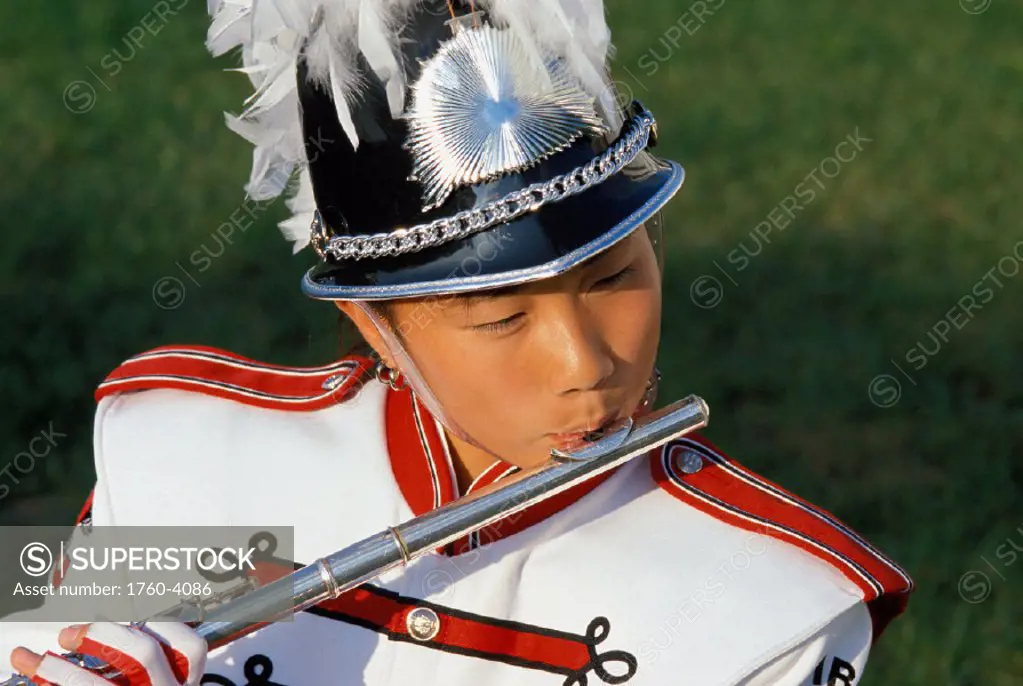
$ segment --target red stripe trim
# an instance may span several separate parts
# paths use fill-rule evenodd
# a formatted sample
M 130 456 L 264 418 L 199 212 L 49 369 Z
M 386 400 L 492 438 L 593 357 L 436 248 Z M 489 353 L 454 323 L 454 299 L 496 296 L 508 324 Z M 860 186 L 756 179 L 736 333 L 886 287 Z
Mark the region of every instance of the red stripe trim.
M 757 488 L 783 500 L 790 506 L 814 520 L 835 528 L 847 538 L 857 552 L 855 561 L 865 567 L 869 573 L 880 580 L 884 588 L 904 587 L 911 592 L 914 584 L 908 573 L 861 536 L 843 523 L 831 513 L 803 499 L 789 491 L 751 471 L 742 465 L 726 457 L 709 442 L 698 437 L 695 441 L 703 446 L 711 457 L 717 460 L 721 466 Z
M 515 466 L 502 460 L 498 459 L 479 475 L 476 478 L 469 486 L 466 491 L 467 494 L 496 482 L 508 475 L 518 470 Z
M 405 500 L 413 514 L 417 516 L 434 509 L 434 482 L 430 468 L 430 463 L 421 440 L 413 408 L 413 397 L 410 389 L 388 392 L 385 405 L 387 434 L 387 447 L 393 474 Z M 450 482 L 449 475 L 445 474 L 444 478 Z
M 224 362 L 230 362 L 261 369 L 273 370 L 292 375 L 316 374 L 334 369 L 345 360 L 333 362 L 326 365 L 314 367 L 293 367 L 273 364 L 248 358 L 226 350 L 201 345 L 177 346 L 159 346 L 127 359 L 123 364 L 130 364 L 134 362 L 164 356 L 186 355 L 205 356 Z M 353 359 L 353 356 L 345 359 Z
M 94 498 L 95 489 L 93 488 L 90 492 L 75 521 L 75 526 L 80 525 L 86 516 L 90 515 Z
M 364 373 L 371 367 L 372 362 L 366 358 L 353 356 L 323 367 L 307 368 L 289 368 L 257 362 L 228 352 L 202 346 L 189 347 L 164 347 L 145 352 L 126 361 L 116 369 L 101 383 L 96 392 L 96 401 L 114 393 L 164 388 L 192 391 L 266 408 L 305 411 L 320 409 L 342 401 L 358 388 Z M 326 387 L 325 383 L 334 376 L 340 377 Z
M 440 629 L 435 637 L 422 645 L 438 649 L 477 654 L 481 657 L 562 673 L 580 670 L 588 665 L 589 655 L 585 637 L 546 630 L 531 630 L 525 625 L 459 612 L 429 603 L 368 590 L 360 586 L 335 599 L 318 604 L 315 609 L 340 615 L 368 628 L 385 632 L 393 639 L 417 642 L 409 633 L 407 623 L 409 613 L 418 607 L 428 607 L 438 615 Z
M 843 544 L 843 550 L 880 582 L 885 589 L 898 589 L 913 590 L 913 581 L 902 568 L 831 513 L 796 495 L 777 484 L 766 479 L 726 456 L 710 442 L 700 436 L 692 440 L 701 446 L 727 468 L 740 473 L 747 482 L 753 482 L 756 488 L 769 496 L 782 500 L 793 514 L 793 521 L 805 522 L 808 529 L 820 527 L 823 532 L 833 533 L 835 540 Z
M 121 674 L 112 682 L 129 686 L 152 686 L 152 682 L 148 671 L 143 664 L 133 657 L 108 645 L 98 642 L 86 635 L 82 640 L 77 652 L 98 658 L 115 668 Z
M 283 374 L 277 370 L 239 365 L 232 362 L 223 362 L 208 358 L 174 354 L 164 356 L 135 359 L 118 367 L 105 379 L 101 387 L 123 380 L 147 377 L 174 377 L 190 380 L 220 383 L 260 393 L 288 398 L 305 398 L 324 394 L 323 380 L 331 375 L 331 371 L 299 376 Z M 349 372 L 356 364 L 347 361 L 336 368 L 339 373 Z
M 786 541 L 829 563 L 858 586 L 871 610 L 875 625 L 875 640 L 891 619 L 903 610 L 914 585 L 905 572 L 826 510 L 817 507 L 736 463 L 701 436 L 679 440 L 652 455 L 651 467 L 654 478 L 666 491 L 699 510 L 735 526 Z M 692 475 L 670 467 L 675 459 L 688 449 L 704 457 L 703 468 Z
M 169 666 L 172 672 L 179 683 L 183 684 L 187 681 L 189 673 L 190 665 L 189 659 L 186 655 L 160 640 L 160 638 L 147 631 L 146 633 L 153 635 L 162 649 Z
M 445 456 L 444 440 L 438 431 L 434 420 L 417 397 L 413 394 L 418 429 L 421 433 L 421 441 L 425 450 L 425 456 L 432 466 L 431 476 L 436 482 L 433 487 L 435 491 L 435 504 L 432 509 L 451 502 L 455 498 L 454 485 L 454 476 Z

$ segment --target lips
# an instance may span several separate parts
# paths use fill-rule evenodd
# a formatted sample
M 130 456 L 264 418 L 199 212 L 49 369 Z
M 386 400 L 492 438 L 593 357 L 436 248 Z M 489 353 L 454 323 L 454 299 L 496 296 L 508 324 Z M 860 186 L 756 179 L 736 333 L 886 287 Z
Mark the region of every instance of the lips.
M 587 428 L 570 430 L 570 431 L 549 434 L 556 444 L 563 446 L 577 443 L 586 439 L 589 435 L 604 429 L 615 420 L 618 415 L 617 410 L 606 414 L 599 419 L 585 424 Z

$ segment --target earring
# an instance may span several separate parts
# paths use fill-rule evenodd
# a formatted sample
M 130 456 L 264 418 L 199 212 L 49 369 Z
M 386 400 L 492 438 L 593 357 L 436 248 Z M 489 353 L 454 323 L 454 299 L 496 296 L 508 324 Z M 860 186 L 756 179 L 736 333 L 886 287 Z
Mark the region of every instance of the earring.
M 633 416 L 636 417 L 644 415 L 652 409 L 656 399 L 659 383 L 662 377 L 661 372 L 655 367 L 649 380 L 642 399 L 636 411 Z
M 375 377 L 380 383 L 388 385 L 392 390 L 401 391 L 408 387 L 408 379 L 398 371 L 388 366 L 382 358 L 376 365 L 374 372 Z

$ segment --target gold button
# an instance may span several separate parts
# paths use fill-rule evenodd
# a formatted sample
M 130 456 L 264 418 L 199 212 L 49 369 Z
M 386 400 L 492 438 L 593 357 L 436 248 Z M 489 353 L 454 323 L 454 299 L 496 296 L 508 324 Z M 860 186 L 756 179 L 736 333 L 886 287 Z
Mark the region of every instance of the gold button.
M 440 627 L 440 619 L 432 609 L 424 607 L 417 607 L 407 614 L 406 624 L 408 632 L 413 639 L 424 642 L 432 640 L 439 633 Z

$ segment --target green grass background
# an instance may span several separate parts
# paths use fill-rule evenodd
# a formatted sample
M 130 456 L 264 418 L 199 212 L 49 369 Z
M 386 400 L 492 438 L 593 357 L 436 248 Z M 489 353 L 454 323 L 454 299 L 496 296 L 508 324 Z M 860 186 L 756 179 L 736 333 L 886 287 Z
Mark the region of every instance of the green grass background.
M 1017 1 L 993 0 L 981 14 L 967 14 L 956 0 L 840 3 L 725 3 L 700 22 L 687 2 L 612 0 L 611 11 L 621 86 L 658 114 L 662 153 L 686 165 L 688 182 L 667 212 L 663 400 L 699 392 L 715 410 L 708 436 L 745 463 L 839 515 L 906 566 L 919 584 L 907 614 L 893 624 L 873 654 L 864 684 L 995 686 L 1023 683 L 1023 563 L 1008 564 L 994 552 L 1010 540 L 1023 549 L 1023 399 L 1017 362 L 1023 341 L 1023 275 L 1001 279 L 1002 287 L 916 371 L 904 357 L 932 328 L 1023 236 L 1023 9 Z M 191 0 L 112 77 L 100 62 L 116 48 L 128 55 L 123 38 L 154 7 L 149 0 L 0 4 L 0 283 L 3 465 L 49 425 L 68 436 L 0 504 L 0 522 L 57 523 L 73 517 L 91 482 L 92 391 L 107 372 L 133 353 L 162 343 L 202 343 L 285 364 L 320 364 L 334 355 L 336 319 L 330 306 L 305 300 L 297 287 L 310 256 L 293 256 L 273 225 L 285 214 L 280 202 L 201 273 L 187 260 L 240 203 L 250 164 L 250 146 L 225 128 L 221 111 L 237 112 L 249 89 L 244 76 L 222 72 L 233 60 L 213 61 L 204 50 L 205 6 Z M 842 139 L 856 130 L 872 141 L 741 271 L 726 258 L 768 214 Z M 187 296 L 177 309 L 163 310 L 152 301 L 153 284 L 166 275 L 182 279 Z M 986 571 L 993 587 L 984 603 L 965 603 L 956 585 L 969 570 Z M 903 384 L 898 402 L 884 409 L 871 402 L 867 387 L 878 374 L 891 374 Z M 79 79 L 96 89 L 94 107 L 77 115 L 64 107 L 65 88 Z M 705 274 L 719 279 L 721 300 L 710 310 L 693 304 L 690 284 Z

